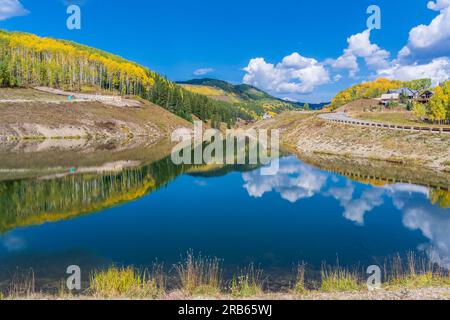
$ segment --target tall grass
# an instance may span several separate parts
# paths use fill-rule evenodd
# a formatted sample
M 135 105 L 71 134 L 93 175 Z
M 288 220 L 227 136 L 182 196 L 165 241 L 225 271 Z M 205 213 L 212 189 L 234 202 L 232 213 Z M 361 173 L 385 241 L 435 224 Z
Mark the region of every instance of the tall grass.
M 450 286 L 450 275 L 445 269 L 433 263 L 431 259 L 423 257 L 419 257 L 412 252 L 409 252 L 406 256 L 406 261 L 399 255 L 397 255 L 391 259 L 385 266 L 385 273 L 387 276 L 385 287 L 389 289 L 407 288 L 411 289 L 427 287 L 446 287 Z
M 186 258 L 174 267 L 175 275 L 182 292 L 189 296 L 220 297 L 248 298 L 262 296 L 264 292 L 263 270 L 255 269 L 253 264 L 234 275 L 227 286 L 223 286 L 222 271 L 219 260 L 215 258 L 203 258 L 188 251 Z M 104 270 L 93 272 L 90 278 L 89 289 L 82 292 L 79 296 L 89 296 L 100 299 L 156 299 L 164 297 L 166 288 L 165 278 L 161 265 L 155 265 L 152 272 L 138 270 L 132 267 L 121 268 L 113 266 Z M 383 273 L 384 281 L 382 288 L 386 290 L 396 290 L 404 288 L 413 289 L 427 287 L 450 287 L 450 273 L 425 256 L 420 258 L 413 253 L 409 253 L 405 256 L 397 255 L 385 260 Z M 363 268 L 346 269 L 339 266 L 329 266 L 322 264 L 320 275 L 321 283 L 315 283 L 319 278 L 316 274 L 310 278 L 306 277 L 306 264 L 302 262 L 297 266 L 295 283 L 289 293 L 303 295 L 313 294 L 319 292 L 352 292 L 366 290 L 365 281 L 368 277 Z M 35 290 L 35 275 L 31 270 L 21 275 L 17 272 L 13 277 L 5 296 L 0 293 L 0 299 L 16 299 L 37 297 Z M 59 298 L 76 298 L 78 293 L 71 294 L 65 286 L 65 280 L 60 283 Z
M 305 281 L 305 278 L 306 264 L 303 262 L 299 264 L 297 268 L 297 275 L 295 284 L 293 289 L 294 293 L 299 294 L 303 294 L 307 292 Z
M 96 296 L 107 298 L 129 298 L 156 299 L 160 297 L 164 294 L 164 278 L 161 267 L 155 266 L 152 274 L 147 271 L 140 272 L 131 267 L 124 268 L 112 267 L 102 271 L 97 271 L 92 274 L 90 281 L 90 288 Z
M 17 272 L 14 274 L 10 283 L 8 296 L 11 298 L 26 297 L 32 297 L 35 293 L 35 277 L 34 272 L 31 268 L 27 273 L 21 273 Z
M 252 263 L 248 268 L 242 271 L 238 275 L 234 275 L 231 286 L 231 293 L 233 297 L 239 297 L 243 298 L 261 295 L 263 293 L 263 289 L 262 270 L 255 269 Z
M 359 282 L 358 278 L 358 274 L 356 271 L 352 271 L 342 268 L 338 265 L 337 267 L 333 267 L 327 266 L 323 263 L 321 274 L 321 291 L 326 292 L 339 292 L 356 291 L 361 290 L 362 286 Z
M 209 259 L 209 258 L 196 257 L 191 250 L 184 261 L 175 266 L 181 286 L 181 290 L 192 295 L 216 295 L 220 293 L 222 278 L 222 272 L 219 259 L 215 258 Z

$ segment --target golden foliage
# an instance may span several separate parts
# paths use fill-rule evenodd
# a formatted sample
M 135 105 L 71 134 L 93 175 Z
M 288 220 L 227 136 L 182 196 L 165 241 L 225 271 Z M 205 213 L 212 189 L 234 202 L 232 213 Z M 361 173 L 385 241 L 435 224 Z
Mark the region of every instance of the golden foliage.
M 333 110 L 334 109 L 346 104 L 355 100 L 362 99 L 368 99 L 377 97 L 386 92 L 387 90 L 400 88 L 402 85 L 401 81 L 385 79 L 386 78 L 379 78 L 374 81 L 370 82 L 365 82 L 355 85 L 340 92 L 333 98 L 331 106 Z
M 65 41 L 39 37 L 31 34 L 0 32 L 0 62 L 7 67 L 3 72 L 9 76 L 8 85 L 20 86 L 35 85 L 46 85 L 56 87 L 67 87 L 73 89 L 79 88 L 84 84 L 96 85 L 111 90 L 119 90 L 123 94 L 137 94 L 154 84 L 153 73 L 149 70 L 116 56 L 84 46 Z M 6 76 L 3 74 L 2 81 L 6 82 Z
M 450 191 L 444 190 L 440 190 L 432 189 L 430 193 L 430 200 L 433 204 L 437 204 L 442 208 L 450 208 Z

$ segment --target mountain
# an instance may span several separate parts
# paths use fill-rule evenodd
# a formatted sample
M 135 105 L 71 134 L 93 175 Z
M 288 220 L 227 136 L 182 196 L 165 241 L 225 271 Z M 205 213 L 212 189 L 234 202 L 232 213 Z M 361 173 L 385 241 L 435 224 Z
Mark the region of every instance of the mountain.
M 205 95 L 213 99 L 234 103 L 242 103 L 246 104 L 251 103 L 262 106 L 265 112 L 278 111 L 278 113 L 282 111 L 294 110 L 298 108 L 303 108 L 305 103 L 300 102 L 288 101 L 275 97 L 251 85 L 243 84 L 234 85 L 222 80 L 207 78 L 202 79 L 195 79 L 177 82 L 179 84 L 189 91 Z M 309 104 L 309 108 L 315 110 L 320 109 L 329 104 L 328 102 L 324 103 L 314 104 Z
M 325 107 L 331 104 L 329 103 L 331 102 L 322 102 L 320 103 L 308 103 L 309 109 L 312 110 L 320 110 Z M 306 103 L 300 102 L 293 102 L 293 104 L 294 104 L 300 108 L 303 108 L 305 104 Z
M 295 107 L 292 103 L 272 96 L 269 94 L 253 86 L 245 84 L 234 85 L 225 81 L 215 79 L 205 78 L 203 79 L 196 79 L 178 82 L 177 83 L 181 85 L 186 89 L 197 93 L 206 95 L 214 99 L 235 103 L 256 102 L 267 103 L 271 103 L 275 105 L 282 105 L 288 107 Z
M 0 87 L 29 87 L 42 86 L 80 92 L 105 92 L 125 96 L 130 95 L 146 99 L 187 120 L 191 121 L 194 116 L 205 121 L 209 120 L 213 123 L 225 122 L 231 125 L 238 118 L 249 116 L 247 111 L 238 106 L 226 102 L 214 100 L 187 90 L 145 67 L 115 55 L 93 48 L 68 41 L 41 37 L 32 34 L 0 30 Z
M 218 101 L 222 101 L 238 105 L 249 113 L 252 118 L 260 118 L 265 114 L 274 115 L 283 112 L 293 110 L 298 107 L 293 104 L 293 103 L 276 98 L 257 88 L 246 84 L 234 85 L 225 81 L 206 78 L 204 79 L 195 79 L 187 81 L 177 82 L 184 88 L 194 93 L 201 94 Z
M 187 87 L 191 86 L 215 88 L 220 90 L 225 93 L 228 97 L 237 99 L 241 101 L 262 100 L 270 100 L 283 101 L 270 95 L 267 93 L 255 87 L 246 84 L 234 85 L 225 81 L 214 79 L 207 78 L 203 79 L 196 79 L 180 82 L 178 83 Z

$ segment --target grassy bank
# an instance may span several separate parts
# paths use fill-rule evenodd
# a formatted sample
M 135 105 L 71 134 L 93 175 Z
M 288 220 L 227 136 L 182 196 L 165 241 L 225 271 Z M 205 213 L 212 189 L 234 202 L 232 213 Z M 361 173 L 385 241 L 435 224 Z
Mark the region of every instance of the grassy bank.
M 402 258 L 398 255 L 386 260 L 381 267 L 384 276 L 380 287 L 369 291 L 366 281 L 368 276 L 362 268 L 345 269 L 339 266 L 322 265 L 319 278 L 310 278 L 307 264 L 301 262 L 295 272 L 290 288 L 282 291 L 271 291 L 266 289 L 267 279 L 262 271 L 252 265 L 236 273 L 228 280 L 224 279 L 220 260 L 216 258 L 205 258 L 189 253 L 183 261 L 173 266 L 172 272 L 164 273 L 162 265 L 155 265 L 151 271 L 125 267 L 112 266 L 104 270 L 98 270 L 91 274 L 87 288 L 75 293 L 67 292 L 63 280 L 57 293 L 36 292 L 34 274 L 30 272 L 12 280 L 8 291 L 0 293 L 0 299 L 154 299 L 162 300 L 167 299 L 406 299 L 425 298 L 450 299 L 450 277 L 448 272 L 428 260 L 417 257 L 411 253 Z

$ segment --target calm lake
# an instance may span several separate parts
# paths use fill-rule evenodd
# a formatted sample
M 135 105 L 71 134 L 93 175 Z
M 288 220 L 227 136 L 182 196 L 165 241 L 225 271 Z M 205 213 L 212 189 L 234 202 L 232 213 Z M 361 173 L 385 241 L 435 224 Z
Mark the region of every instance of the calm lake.
M 5 286 L 15 273 L 32 269 L 39 284 L 62 280 L 68 265 L 79 265 L 86 281 L 90 271 L 112 265 L 150 267 L 156 262 L 161 262 L 168 271 L 190 250 L 203 256 L 220 258 L 226 274 L 232 274 L 252 263 L 263 270 L 268 282 L 281 283 L 292 274 L 299 262 L 305 261 L 311 270 L 320 270 L 322 262 L 350 267 L 360 265 L 383 264 L 386 258 L 411 251 L 427 256 L 442 267 L 450 267 L 450 225 L 449 192 L 409 183 L 399 182 L 385 183 L 350 179 L 344 175 L 322 170 L 298 160 L 296 156 L 286 156 L 280 159 L 280 169 L 277 175 L 263 176 L 257 167 L 182 167 L 173 165 L 168 157 L 150 164 L 109 168 L 69 168 L 65 174 L 55 173 L 0 181 L 0 282 Z

